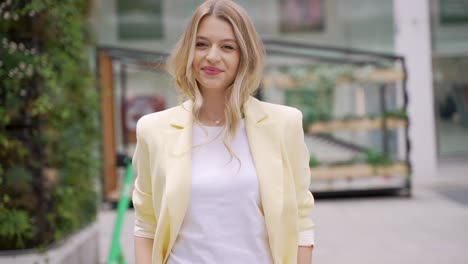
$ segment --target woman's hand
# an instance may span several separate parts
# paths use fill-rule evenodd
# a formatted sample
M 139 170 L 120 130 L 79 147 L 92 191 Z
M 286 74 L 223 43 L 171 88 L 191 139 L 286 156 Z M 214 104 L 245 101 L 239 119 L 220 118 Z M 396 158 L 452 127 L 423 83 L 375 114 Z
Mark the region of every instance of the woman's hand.
M 298 249 L 298 253 L 297 264 L 311 264 L 312 262 L 312 256 L 313 246 L 299 246 Z
M 140 237 L 135 236 L 135 263 L 138 264 L 151 264 L 152 262 L 152 257 L 153 239 L 146 238 Z

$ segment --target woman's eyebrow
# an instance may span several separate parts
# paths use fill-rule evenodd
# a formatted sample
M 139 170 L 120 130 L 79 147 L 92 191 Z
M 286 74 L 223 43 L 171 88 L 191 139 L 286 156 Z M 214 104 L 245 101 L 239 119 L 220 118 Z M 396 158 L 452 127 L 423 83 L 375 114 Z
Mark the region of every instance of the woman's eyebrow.
M 234 39 L 230 38 L 228 38 L 220 40 L 223 42 L 232 42 L 236 43 L 238 42 Z M 197 39 L 200 39 L 208 41 L 210 40 L 206 37 L 202 36 L 197 36 Z

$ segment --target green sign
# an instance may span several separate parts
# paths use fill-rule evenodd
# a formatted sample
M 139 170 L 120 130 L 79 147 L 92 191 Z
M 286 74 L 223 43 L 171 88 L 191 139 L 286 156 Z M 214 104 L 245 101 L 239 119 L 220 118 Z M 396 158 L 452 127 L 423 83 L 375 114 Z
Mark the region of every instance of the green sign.
M 118 35 L 119 39 L 124 40 L 158 39 L 163 38 L 163 25 L 161 0 L 117 0 L 118 22 Z
M 468 24 L 468 0 L 439 0 L 439 15 L 440 23 L 443 25 L 466 24 Z

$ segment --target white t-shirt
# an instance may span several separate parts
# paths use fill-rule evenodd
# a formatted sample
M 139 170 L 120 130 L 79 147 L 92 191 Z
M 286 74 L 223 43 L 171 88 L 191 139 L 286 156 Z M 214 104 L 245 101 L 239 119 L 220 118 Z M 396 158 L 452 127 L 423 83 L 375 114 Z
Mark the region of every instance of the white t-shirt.
M 193 128 L 192 168 L 192 185 L 189 205 L 179 234 L 168 259 L 168 264 L 234 264 L 245 263 L 268 264 L 273 263 L 269 247 L 257 176 L 251 155 L 244 122 L 242 119 L 231 147 L 239 159 L 232 157 L 223 143 L 222 127 L 209 127 L 194 123 Z

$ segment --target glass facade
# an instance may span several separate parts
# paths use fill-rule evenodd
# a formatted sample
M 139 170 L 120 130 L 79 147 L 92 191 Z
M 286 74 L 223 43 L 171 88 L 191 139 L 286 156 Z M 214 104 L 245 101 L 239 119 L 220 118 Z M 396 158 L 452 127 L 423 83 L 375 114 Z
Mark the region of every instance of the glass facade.
M 393 52 L 393 10 L 392 1 L 384 0 L 276 0 L 272 1 L 260 0 L 240 0 L 236 1 L 245 8 L 253 20 L 259 33 L 266 38 L 276 38 L 336 46 L 357 48 L 367 50 Z M 96 1 L 93 17 L 94 26 L 99 44 L 139 48 L 146 50 L 161 51 L 168 51 L 175 43 L 185 27 L 193 11 L 203 1 L 197 0 L 174 1 L 164 0 L 111 0 L 107 1 Z
M 236 1 L 245 8 L 250 15 L 260 35 L 266 40 L 271 39 L 311 43 L 372 51 L 393 52 L 393 7 L 391 1 L 383 0 L 277 0 L 273 1 L 257 0 L 240 0 Z M 165 0 L 111 0 L 109 1 L 96 1 L 92 19 L 98 44 L 144 51 L 168 53 L 181 34 L 194 10 L 202 1 L 198 0 L 173 1 Z M 117 126 L 116 137 L 118 149 L 123 151 L 132 149 L 134 140 L 128 133 L 135 121 L 132 113 L 138 115 L 157 110 L 153 102 L 163 102 L 164 108 L 172 107 L 178 103 L 176 92 L 169 76 L 160 68 L 154 70 L 150 67 L 142 67 L 136 59 L 130 63 L 123 61 L 114 63 L 115 99 L 115 113 L 120 113 L 115 120 Z M 272 88 L 264 93 L 265 98 L 271 96 Z M 272 66 L 275 61 L 270 59 L 268 63 Z M 376 90 L 371 90 L 369 94 Z
M 276 39 L 360 49 L 369 51 L 392 52 L 394 43 L 393 2 L 385 0 L 281 0 L 273 1 L 251 0 L 239 0 L 238 3 L 244 6 L 253 19 L 259 33 L 266 39 Z M 468 152 L 468 125 L 468 77 L 463 71 L 468 64 L 468 0 L 430 0 L 433 56 L 434 102 L 438 151 L 440 155 L 449 155 Z M 200 4 L 200 0 L 173 1 L 163 0 L 154 1 L 142 0 L 135 1 L 123 0 L 112 0 L 110 1 L 96 1 L 93 18 L 95 32 L 99 44 L 150 51 L 168 52 L 177 40 L 196 6 Z M 128 74 L 130 79 L 142 80 L 134 70 Z M 140 89 L 138 85 L 133 85 L 128 89 Z
M 468 155 L 468 77 L 466 73 L 468 66 L 468 1 L 464 0 L 431 0 L 431 12 L 433 59 L 434 93 L 435 115 L 438 151 L 440 156 L 452 156 L 461 154 Z

